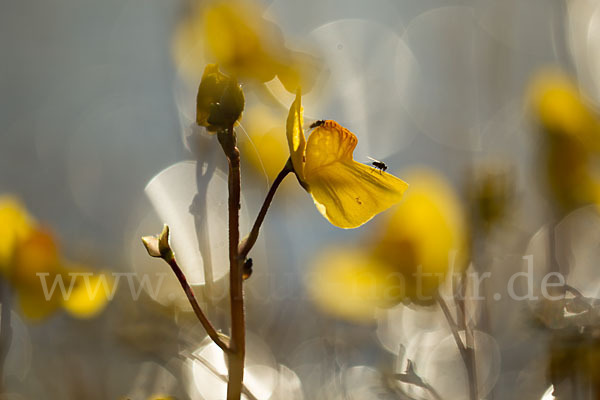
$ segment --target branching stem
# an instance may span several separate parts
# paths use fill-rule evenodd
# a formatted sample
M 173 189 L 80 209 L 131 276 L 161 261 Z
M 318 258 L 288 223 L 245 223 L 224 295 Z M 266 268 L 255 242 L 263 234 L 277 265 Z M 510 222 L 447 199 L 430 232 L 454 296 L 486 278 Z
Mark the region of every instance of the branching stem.
M 477 400 L 477 386 L 475 370 L 474 349 L 473 347 L 466 347 L 459 334 L 459 328 L 451 314 L 451 312 L 443 298 L 439 293 L 435 293 L 435 298 L 441 309 L 449 326 L 465 366 L 467 372 L 469 383 L 469 391 L 471 400 Z M 465 329 L 465 339 L 467 336 L 466 327 Z

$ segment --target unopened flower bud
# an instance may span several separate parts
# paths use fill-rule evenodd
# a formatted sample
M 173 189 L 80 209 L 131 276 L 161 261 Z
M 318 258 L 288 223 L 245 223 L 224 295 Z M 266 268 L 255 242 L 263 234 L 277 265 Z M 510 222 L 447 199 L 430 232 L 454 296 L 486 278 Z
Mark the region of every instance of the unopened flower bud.
M 220 72 L 216 64 L 210 64 L 206 66 L 197 94 L 196 121 L 198 125 L 206 127 L 209 131 L 213 132 L 229 128 L 239 120 L 243 111 L 245 102 L 244 95 L 241 87 L 235 78 L 229 77 Z

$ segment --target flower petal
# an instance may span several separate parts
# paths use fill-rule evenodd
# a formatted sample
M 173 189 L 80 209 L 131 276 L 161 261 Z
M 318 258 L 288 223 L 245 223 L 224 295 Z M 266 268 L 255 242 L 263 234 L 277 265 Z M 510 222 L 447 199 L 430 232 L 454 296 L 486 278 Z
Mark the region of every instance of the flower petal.
M 336 121 L 328 120 L 322 122 L 310 135 L 306 147 L 305 175 L 308 176 L 322 167 L 338 161 L 347 162 L 352 161 L 353 152 L 357 144 L 358 140 L 356 136 L 347 129 L 342 127 Z
M 301 91 L 297 90 L 296 97 L 290 108 L 287 120 L 286 131 L 290 154 L 295 172 L 301 182 L 304 180 L 304 158 L 306 145 L 306 141 L 303 130 L 303 110 L 301 106 Z
M 335 226 L 346 229 L 355 228 L 365 223 L 377 214 L 384 211 L 399 202 L 408 184 L 392 175 L 384 172 L 381 173 L 373 168 L 354 161 L 348 162 L 336 162 L 323 167 L 308 180 L 309 190 L 318 209 L 324 217 L 328 219 Z
M 17 244 L 28 236 L 33 229 L 33 223 L 32 219 L 28 214 L 23 205 L 16 199 L 10 196 L 0 196 L 0 272 L 7 274 L 8 272 L 10 259 Z
M 387 173 L 357 162 L 352 159 L 353 152 L 357 142 L 356 136 L 351 132 L 333 121 L 326 121 L 309 136 L 306 150 L 305 181 L 316 205 L 321 214 L 336 226 L 347 229 L 360 226 L 377 214 L 387 209 L 400 201 L 404 192 L 408 186 L 405 182 Z

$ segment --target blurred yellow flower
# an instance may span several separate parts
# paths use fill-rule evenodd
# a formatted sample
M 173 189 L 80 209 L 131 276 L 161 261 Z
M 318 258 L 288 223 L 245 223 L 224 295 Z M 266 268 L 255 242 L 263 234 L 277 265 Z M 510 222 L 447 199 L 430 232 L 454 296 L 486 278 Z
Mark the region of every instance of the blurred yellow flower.
M 27 212 L 16 199 L 8 196 L 0 196 L 0 273 L 6 274 L 9 267 L 9 263 L 15 248 L 16 244 L 28 236 L 32 230 L 32 219 Z
M 311 272 L 307 276 L 307 290 L 312 300 L 323 310 L 333 315 L 355 322 L 371 321 L 376 308 L 395 305 L 401 297 L 403 286 L 402 277 L 394 270 L 393 266 L 382 263 L 363 249 L 333 248 L 324 252 L 316 259 Z
M 355 321 L 371 321 L 376 309 L 391 306 L 403 301 L 425 305 L 433 303 L 435 293 L 451 272 L 457 273 L 463 271 L 465 264 L 463 255 L 466 248 L 466 231 L 463 212 L 458 199 L 451 187 L 435 173 L 427 170 L 418 170 L 407 175 L 415 182 L 408 190 L 404 202 L 369 237 L 371 245 L 363 247 L 329 249 L 318 257 L 308 278 L 307 287 L 311 297 L 320 308 L 336 316 Z
M 547 70 L 539 73 L 533 82 L 530 91 L 531 101 L 540 121 L 547 133 L 558 135 L 565 135 L 578 140 L 596 151 L 600 150 L 600 122 L 588 103 L 584 99 L 570 78 L 558 71 Z
M 354 134 L 334 121 L 321 121 L 315 125 L 313 130 L 306 141 L 303 129 L 303 114 L 299 90 L 288 114 L 286 130 L 290 154 L 295 173 L 300 183 L 311 195 L 319 212 L 335 226 L 346 229 L 360 226 L 377 214 L 400 202 L 402 196 L 408 185 L 394 176 L 353 160 L 353 153 L 358 141 Z
M 76 271 L 74 287 L 69 297 L 63 300 L 62 305 L 65 311 L 74 317 L 84 319 L 93 317 L 105 308 L 109 300 L 106 293 L 112 293 L 114 282 L 111 275 L 103 273 L 95 274 L 91 274 L 88 272 L 72 269 L 72 271 Z
M 108 290 L 112 285 L 112 279 L 109 275 L 99 274 L 93 275 L 84 269 L 73 275 L 76 270 L 65 266 L 52 235 L 37 225 L 27 213 L 24 207 L 16 199 L 9 197 L 0 197 L 0 258 L 2 278 L 8 281 L 14 289 L 21 313 L 32 320 L 40 320 L 50 315 L 61 307 L 74 316 L 83 318 L 93 316 L 103 310 L 108 301 L 107 290 L 99 289 L 96 279 L 105 279 Z M 62 284 L 68 288 L 73 281 L 72 291 L 66 297 L 58 287 Z M 46 287 L 41 283 L 45 279 Z M 56 290 L 48 290 L 52 286 Z
M 532 107 L 544 132 L 545 145 L 541 152 L 546 168 L 548 186 L 557 204 L 563 213 L 584 205 L 592 203 L 600 204 L 600 175 L 595 166 L 595 159 L 600 151 L 600 121 L 591 107 L 586 102 L 571 80 L 561 73 L 545 71 L 539 74 L 532 84 L 530 92 Z
M 422 169 L 407 174 L 414 183 L 408 191 L 405 201 L 395 211 L 388 220 L 386 229 L 376 238 L 372 254 L 381 262 L 391 265 L 403 274 L 406 283 L 404 296 L 418 303 L 427 303 L 433 301 L 433 295 L 443 281 L 453 265 L 454 272 L 460 272 L 465 265 L 463 256 L 467 245 L 464 215 L 458 198 L 451 187 L 443 178 L 433 171 Z
M 293 92 L 300 86 L 309 88 L 316 74 L 317 62 L 308 55 L 290 50 L 286 47 L 282 33 L 278 26 L 262 17 L 263 10 L 256 2 L 247 0 L 210 1 L 205 7 L 198 7 L 179 25 L 174 38 L 174 50 L 176 61 L 189 71 L 188 75 L 195 79 L 195 72 L 201 69 L 206 60 L 218 63 L 225 72 L 243 81 L 250 80 L 266 82 L 277 76 L 287 90 Z
M 245 112 L 243 125 L 247 132 L 249 139 L 241 143 L 241 149 L 243 158 L 247 159 L 253 168 L 260 174 L 266 173 L 269 179 L 272 180 L 277 176 L 288 158 L 285 139 L 285 128 L 281 120 L 275 113 L 265 106 L 257 105 Z
M 476 234 L 480 232 L 489 233 L 492 228 L 498 224 L 509 215 L 510 202 L 513 200 L 515 183 L 514 172 L 509 166 L 502 163 L 487 161 L 474 166 L 470 177 L 467 181 L 466 190 L 468 205 L 472 227 L 475 232 L 471 232 L 471 234 Z

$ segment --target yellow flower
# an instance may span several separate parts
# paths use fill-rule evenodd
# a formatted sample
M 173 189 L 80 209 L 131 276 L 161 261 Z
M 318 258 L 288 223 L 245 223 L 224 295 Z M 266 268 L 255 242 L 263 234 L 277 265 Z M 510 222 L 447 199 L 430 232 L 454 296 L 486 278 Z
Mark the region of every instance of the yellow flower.
M 91 317 L 103 310 L 108 301 L 107 292 L 98 287 L 97 279 L 105 279 L 108 289 L 112 288 L 112 280 L 110 276 L 102 274 L 92 274 L 85 269 L 77 269 L 80 274 L 72 275 L 75 270 L 62 260 L 56 244 L 51 234 L 34 223 L 23 206 L 15 199 L 8 197 L 0 197 L 0 259 L 2 278 L 7 280 L 14 289 L 21 313 L 32 320 L 40 320 L 50 315 L 62 307 L 73 316 L 82 318 Z M 68 296 L 63 296 L 59 281 L 68 289 L 73 281 L 72 290 Z M 55 291 L 49 290 L 56 281 Z M 46 287 L 41 283 L 45 279 Z M 82 272 L 88 276 L 84 278 Z
M 467 245 L 464 217 L 460 203 L 452 188 L 437 174 L 428 170 L 418 170 L 408 174 L 415 183 L 408 192 L 405 201 L 391 216 L 387 223 L 387 227 L 376 240 L 372 253 L 379 261 L 392 266 L 404 276 L 406 289 L 403 296 L 419 303 L 429 303 L 440 284 L 444 281 L 452 265 L 457 273 L 464 267 L 464 254 Z M 458 256 L 455 260 L 451 259 L 454 255 Z
M 32 219 L 27 212 L 16 199 L 8 196 L 0 196 L 0 273 L 6 275 L 16 244 L 29 235 L 32 230 Z
M 408 189 L 405 199 L 374 233 L 369 234 L 370 244 L 362 247 L 329 249 L 318 257 L 308 277 L 308 292 L 319 307 L 330 313 L 355 322 L 371 322 L 377 308 L 392 306 L 403 301 L 424 305 L 431 304 L 440 285 L 445 282 L 449 273 L 462 271 L 465 265 L 466 233 L 463 213 L 456 195 L 444 180 L 433 172 L 422 170 L 408 174 L 415 183 Z
M 291 159 L 296 176 L 304 188 L 310 193 L 319 212 L 334 225 L 343 228 L 354 228 L 363 224 L 379 213 L 400 202 L 402 196 L 408 185 L 392 175 L 353 160 L 353 153 L 358 141 L 355 135 L 334 121 L 323 121 L 317 124 L 307 140 L 304 135 L 303 126 L 303 114 L 299 90 L 288 114 L 286 130 Z
M 250 140 L 242 141 L 241 145 L 242 157 L 247 160 L 253 168 L 260 174 L 266 173 L 269 179 L 274 180 L 287 160 L 287 155 L 285 135 L 285 127 L 278 115 L 265 106 L 259 105 L 250 109 L 244 113 L 244 125 Z
M 373 319 L 376 308 L 393 306 L 401 298 L 403 289 L 402 278 L 391 266 L 380 262 L 367 251 L 359 248 L 331 248 L 319 255 L 313 265 L 311 271 L 307 276 L 307 290 L 310 297 L 319 307 L 328 313 L 355 322 L 368 322 Z
M 530 90 L 532 103 L 540 121 L 547 133 L 551 134 L 568 136 L 574 139 L 580 140 L 583 144 L 596 151 L 600 150 L 600 122 L 588 103 L 582 97 L 572 80 L 560 72 L 547 70 L 540 73 L 533 82 Z
M 548 187 L 555 200 L 560 212 L 565 213 L 578 207 L 592 203 L 600 204 L 600 187 L 599 172 L 596 168 L 598 155 L 600 151 L 600 121 L 591 107 L 584 99 L 570 79 L 561 73 L 545 71 L 539 74 L 531 86 L 530 93 L 532 107 L 535 112 L 544 134 L 545 146 L 542 147 L 541 155 L 546 167 Z
M 514 179 L 513 172 L 506 166 L 498 163 L 488 162 L 476 166 L 473 170 L 472 176 L 467 182 L 467 190 L 469 206 L 471 213 L 470 217 L 475 228 L 478 232 L 481 228 L 484 232 L 489 232 L 494 226 L 502 221 L 509 213 L 509 206 L 514 194 Z
M 113 292 L 114 281 L 111 275 L 106 273 L 98 273 L 92 274 L 85 269 L 70 268 L 70 271 L 77 273 L 74 275 L 75 283 L 73 289 L 69 297 L 62 300 L 62 306 L 65 311 L 74 317 L 82 319 L 92 318 L 101 312 L 106 306 L 109 300 L 107 293 Z
M 298 86 L 308 87 L 313 83 L 318 67 L 318 61 L 305 54 L 292 51 L 286 47 L 283 35 L 278 26 L 262 17 L 263 11 L 255 1 L 243 0 L 228 0 L 226 1 L 214 1 L 203 7 L 199 7 L 191 13 L 189 17 L 181 23 L 176 32 L 174 40 L 174 51 L 177 62 L 182 64 L 185 69 L 189 70 L 189 75 L 195 78 L 195 73 L 207 59 L 220 65 L 225 72 L 243 81 L 251 80 L 261 82 L 267 82 L 277 76 L 287 90 L 294 92 Z
M 46 280 L 53 283 L 56 278 L 61 279 L 62 268 L 57 249 L 53 239 L 49 233 L 42 230 L 33 228 L 32 232 L 22 240 L 16 243 L 14 251 L 8 278 L 14 288 L 22 314 L 32 320 L 41 320 L 56 311 L 61 306 L 60 292 L 55 290 L 50 297 L 44 296 L 39 274 L 46 274 Z

